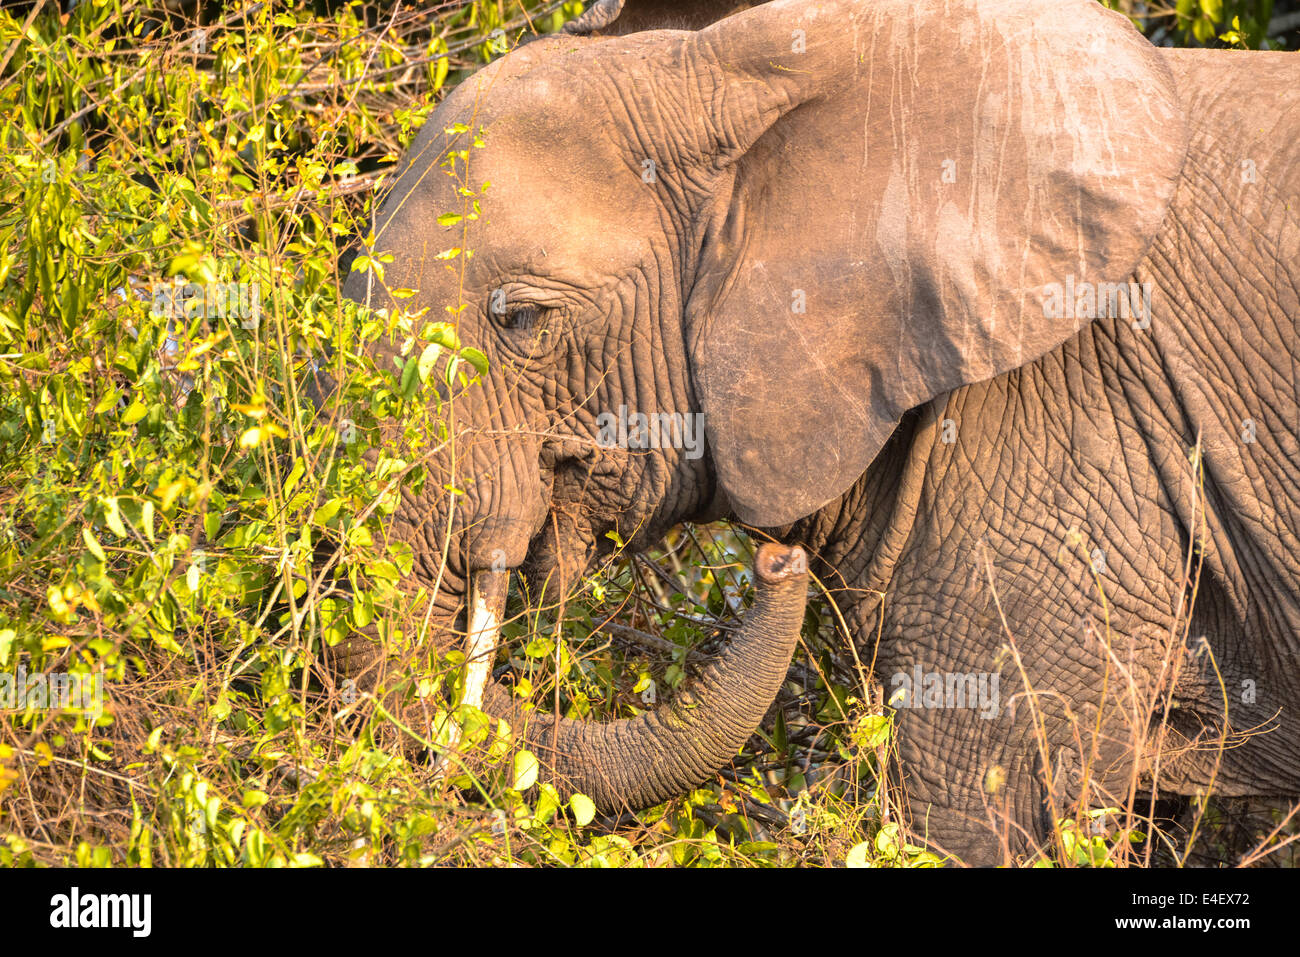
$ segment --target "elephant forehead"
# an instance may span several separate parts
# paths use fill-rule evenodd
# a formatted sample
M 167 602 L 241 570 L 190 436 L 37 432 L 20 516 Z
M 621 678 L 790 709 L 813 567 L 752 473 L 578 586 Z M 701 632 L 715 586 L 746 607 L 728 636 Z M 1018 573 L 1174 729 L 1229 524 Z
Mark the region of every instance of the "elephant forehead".
M 468 181 L 472 198 L 459 192 L 465 176 L 450 177 L 441 169 L 428 170 L 418 196 L 425 222 L 445 213 L 475 213 L 472 219 L 439 218 L 442 247 L 469 246 L 483 264 L 550 274 L 568 269 L 578 277 L 590 271 L 609 272 L 643 261 L 652 253 L 652 237 L 663 233 L 662 213 L 650 189 L 626 163 L 597 163 L 594 148 L 555 137 L 530 137 L 506 124 L 497 124 L 484 136 L 485 147 L 470 149 Z
M 649 235 L 659 224 L 654 210 L 629 201 L 620 209 L 616 197 L 599 188 L 567 192 L 560 188 L 520 185 L 514 188 L 494 182 L 482 201 L 483 219 L 479 234 L 489 243 L 492 256 L 506 262 L 531 263 L 537 258 L 550 261 L 548 272 L 567 265 L 600 271 L 616 270 L 622 265 L 643 261 L 650 251 Z M 468 241 L 475 242 L 472 231 Z
M 400 180 L 378 217 L 381 234 L 419 236 L 423 250 L 407 249 L 408 254 L 430 256 L 447 249 L 462 247 L 474 250 L 474 265 L 542 274 L 569 273 L 575 280 L 589 274 L 617 272 L 653 257 L 654 236 L 663 236 L 663 216 L 650 190 L 626 164 L 607 164 L 603 173 L 588 157 L 564 155 L 563 146 L 521 138 L 500 128 L 482 140 L 489 145 L 472 147 L 467 135 L 433 137 Z M 448 154 L 468 150 L 468 172 L 458 159 L 454 172 L 445 165 Z

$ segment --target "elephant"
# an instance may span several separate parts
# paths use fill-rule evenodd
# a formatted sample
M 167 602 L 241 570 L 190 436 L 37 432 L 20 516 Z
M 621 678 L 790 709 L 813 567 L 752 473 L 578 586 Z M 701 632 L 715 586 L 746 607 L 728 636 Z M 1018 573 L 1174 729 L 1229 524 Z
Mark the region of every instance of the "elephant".
M 403 491 L 390 533 L 414 548 L 413 579 L 437 587 L 435 620 L 449 642 L 463 613 L 470 670 L 465 700 L 520 723 L 526 716 L 490 675 L 509 576 L 564 590 L 613 547 L 650 548 L 679 523 L 729 520 L 781 545 L 760 552 L 755 619 L 680 702 L 628 722 L 584 723 L 534 714 L 525 735 L 561 788 L 590 794 L 603 810 L 636 809 L 686 791 L 725 764 L 771 706 L 794 648 L 806 572 L 824 583 L 895 714 L 900 800 L 917 840 L 970 865 L 1025 861 L 1077 809 L 1130 806 L 1137 794 L 1295 795 L 1300 789 L 1300 339 L 1300 62 L 1287 53 L 1156 49 L 1124 17 L 1090 0 L 773 0 L 689 29 L 614 30 L 622 3 L 601 0 L 563 34 L 533 38 L 475 73 L 437 105 L 374 216 L 374 248 L 393 254 L 385 275 L 353 270 L 342 291 L 360 304 L 437 317 L 452 308 L 460 341 L 485 355 L 488 370 L 441 411 L 457 446 L 443 482 Z M 403 362 L 397 339 L 373 347 L 382 363 Z M 684 442 L 681 424 L 701 424 L 700 443 Z

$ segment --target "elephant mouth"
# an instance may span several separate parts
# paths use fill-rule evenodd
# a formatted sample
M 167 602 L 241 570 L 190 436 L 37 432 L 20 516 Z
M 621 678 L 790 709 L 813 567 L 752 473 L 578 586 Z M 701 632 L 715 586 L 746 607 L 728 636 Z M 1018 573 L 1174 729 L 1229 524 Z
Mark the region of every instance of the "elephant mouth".
M 530 539 L 523 560 L 514 567 L 504 559 L 505 550 L 492 547 L 490 540 L 480 553 L 493 559 L 486 566 L 474 567 L 468 551 L 464 555 L 465 574 L 452 571 L 449 593 L 455 596 L 455 609 L 444 617 L 439 636 L 434 639 L 440 651 L 462 648 L 465 655 L 465 681 L 461 703 L 481 708 L 485 688 L 491 680 L 492 668 L 500 646 L 507 599 L 512 576 L 520 588 L 520 599 L 531 609 L 558 608 L 585 575 L 598 549 L 597 525 L 590 509 L 574 502 L 558 503 L 553 500 L 540 527 Z M 560 486 L 551 484 L 552 494 Z
M 525 560 L 518 570 L 525 597 L 530 605 L 554 606 L 562 602 L 587 573 L 600 548 L 603 537 L 588 511 L 577 507 L 550 510 L 543 528 L 531 539 Z
M 542 529 L 531 539 L 524 562 L 515 570 L 527 606 L 536 608 L 558 607 L 565 601 L 574 586 L 586 573 L 597 550 L 596 533 L 587 510 L 572 506 L 550 509 Z M 512 570 L 502 567 L 477 570 L 471 576 L 465 610 L 458 622 L 465 637 L 466 675 L 463 703 L 481 707 L 501 639 L 501 630 Z

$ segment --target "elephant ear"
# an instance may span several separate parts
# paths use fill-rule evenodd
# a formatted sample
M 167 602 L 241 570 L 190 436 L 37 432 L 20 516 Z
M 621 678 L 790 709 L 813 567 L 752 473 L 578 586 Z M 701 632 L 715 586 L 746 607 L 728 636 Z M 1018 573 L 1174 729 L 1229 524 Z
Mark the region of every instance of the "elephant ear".
M 576 19 L 565 24 L 562 32 L 585 36 L 607 28 L 617 19 L 622 11 L 625 0 L 596 0 Z
M 690 36 L 692 71 L 708 80 L 700 109 L 712 144 L 713 210 L 686 316 L 695 379 L 719 480 L 738 518 L 763 527 L 787 524 L 842 496 L 874 458 L 905 411 L 955 388 L 1005 373 L 1058 347 L 1098 313 L 1061 303 L 1063 294 L 1102 282 L 1127 284 L 1164 218 L 1186 155 L 1186 126 L 1169 69 L 1127 19 L 1090 0 L 992 0 L 825 2 L 767 3 Z

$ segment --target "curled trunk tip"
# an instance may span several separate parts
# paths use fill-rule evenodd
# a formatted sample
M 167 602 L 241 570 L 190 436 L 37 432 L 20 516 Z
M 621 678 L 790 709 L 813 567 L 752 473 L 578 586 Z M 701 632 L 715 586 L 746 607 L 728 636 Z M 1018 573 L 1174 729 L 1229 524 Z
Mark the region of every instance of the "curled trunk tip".
M 759 547 L 755 562 L 755 571 L 759 581 L 764 584 L 774 584 L 792 579 L 808 571 L 806 554 L 800 546 L 786 546 L 775 543 L 766 543 Z

